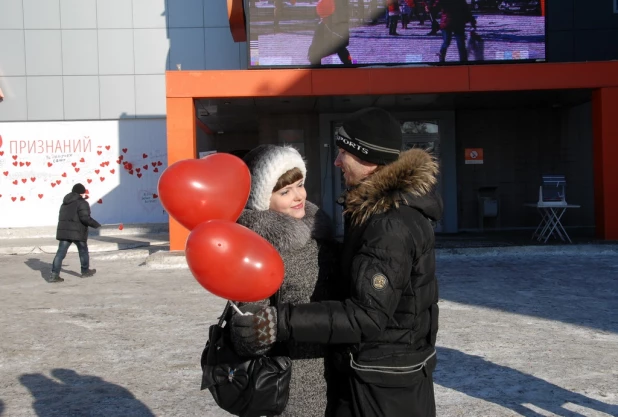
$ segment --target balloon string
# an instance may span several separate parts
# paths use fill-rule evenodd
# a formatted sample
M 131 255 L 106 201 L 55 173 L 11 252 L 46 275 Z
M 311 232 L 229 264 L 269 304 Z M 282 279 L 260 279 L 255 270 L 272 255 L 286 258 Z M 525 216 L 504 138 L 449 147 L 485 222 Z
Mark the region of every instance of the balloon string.
M 252 315 L 252 313 L 250 312 L 243 313 L 236 305 L 234 302 L 230 301 L 229 302 L 231 306 L 238 314 L 246 316 L 248 315 Z

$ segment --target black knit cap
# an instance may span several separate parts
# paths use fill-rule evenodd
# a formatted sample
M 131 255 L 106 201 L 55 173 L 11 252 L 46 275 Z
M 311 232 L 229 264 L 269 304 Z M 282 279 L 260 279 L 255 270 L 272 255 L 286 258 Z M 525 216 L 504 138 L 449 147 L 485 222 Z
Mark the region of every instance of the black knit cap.
M 72 191 L 73 192 L 80 194 L 84 194 L 86 192 L 86 188 L 80 183 L 78 183 L 73 186 Z
M 386 165 L 398 159 L 403 145 L 403 138 L 399 122 L 388 112 L 379 108 L 370 107 L 358 111 L 350 115 L 336 133 L 336 145 L 364 161 L 380 165 Z

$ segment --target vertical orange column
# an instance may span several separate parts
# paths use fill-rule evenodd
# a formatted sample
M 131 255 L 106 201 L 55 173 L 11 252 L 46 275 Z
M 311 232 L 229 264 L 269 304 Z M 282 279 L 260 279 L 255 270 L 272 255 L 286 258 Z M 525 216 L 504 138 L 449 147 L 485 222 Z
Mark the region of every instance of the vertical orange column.
M 196 119 L 193 98 L 173 98 L 167 97 L 167 136 L 168 166 L 180 160 L 196 158 Z M 184 250 L 186 241 L 189 231 L 170 216 L 169 221 L 170 247 L 170 251 L 175 251 Z
M 618 112 L 618 87 L 596 89 L 593 93 L 593 142 L 595 207 L 596 233 L 599 238 L 607 240 L 618 240 L 618 164 L 615 159 L 618 154 L 618 120 L 616 116 Z
M 541 2 L 541 15 L 544 16 L 546 15 L 545 10 L 546 5 L 545 7 L 546 0 L 540 0 Z

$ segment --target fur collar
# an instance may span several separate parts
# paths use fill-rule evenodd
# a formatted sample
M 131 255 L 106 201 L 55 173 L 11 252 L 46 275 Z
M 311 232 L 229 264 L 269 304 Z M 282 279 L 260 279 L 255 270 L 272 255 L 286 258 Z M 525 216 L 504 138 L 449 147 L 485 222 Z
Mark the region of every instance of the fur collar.
M 301 219 L 297 219 L 281 213 L 270 210 L 265 210 L 261 211 L 249 209 L 243 210 L 237 222 L 242 225 L 252 230 L 265 239 L 277 249 L 280 253 L 302 249 L 308 243 L 310 239 L 321 240 L 325 240 L 333 238 L 333 232 L 331 222 L 327 214 L 311 202 L 306 201 L 305 209 L 306 213 L 305 217 Z
M 344 214 L 349 215 L 354 225 L 364 224 L 372 216 L 384 213 L 393 208 L 398 208 L 400 204 L 411 206 L 420 209 L 430 218 L 439 217 L 440 213 L 427 213 L 427 206 L 432 204 L 421 200 L 432 199 L 431 192 L 437 182 L 438 164 L 430 154 L 420 149 L 412 149 L 401 153 L 398 160 L 385 166 L 348 191 L 345 196 L 345 209 Z M 441 201 L 438 208 L 441 212 Z

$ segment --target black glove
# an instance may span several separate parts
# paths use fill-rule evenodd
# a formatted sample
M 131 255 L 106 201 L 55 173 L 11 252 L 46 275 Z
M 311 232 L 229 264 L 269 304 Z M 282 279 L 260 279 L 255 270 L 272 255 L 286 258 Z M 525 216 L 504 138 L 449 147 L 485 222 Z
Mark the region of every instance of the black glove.
M 277 339 L 277 307 L 258 305 L 253 304 L 244 306 L 241 311 L 253 313 L 250 315 L 233 314 L 230 324 L 230 334 L 233 346 L 236 353 L 242 356 L 261 356 L 268 352 Z

